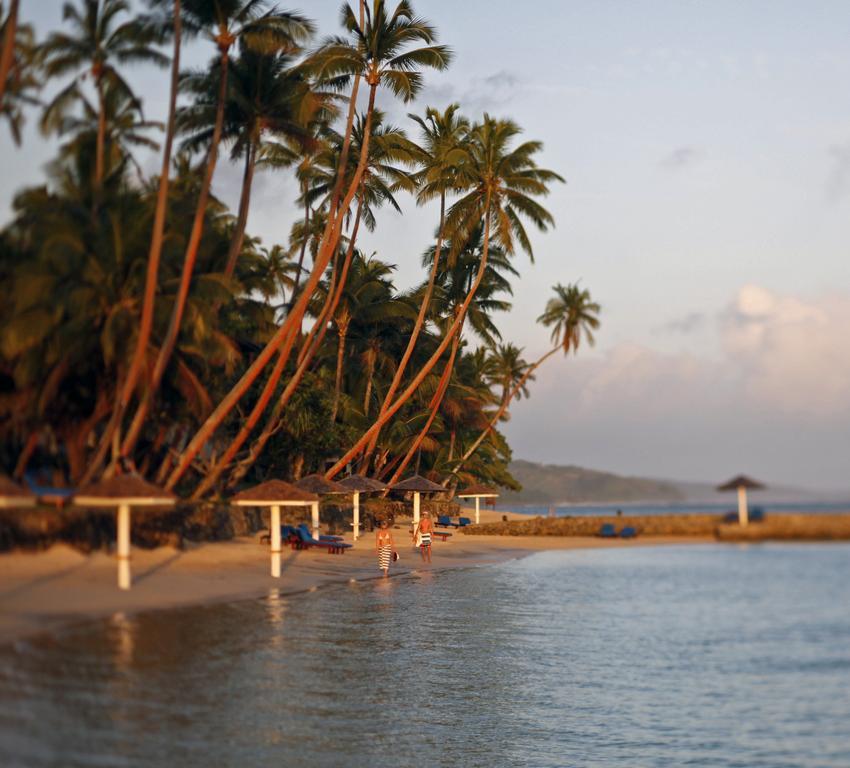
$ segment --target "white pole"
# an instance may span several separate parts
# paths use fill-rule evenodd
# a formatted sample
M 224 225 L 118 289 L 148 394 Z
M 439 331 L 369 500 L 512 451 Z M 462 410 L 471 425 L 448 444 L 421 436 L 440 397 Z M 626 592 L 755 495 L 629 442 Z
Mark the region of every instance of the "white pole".
M 119 589 L 125 590 L 129 590 L 131 586 L 130 557 L 130 508 L 128 504 L 122 504 L 118 506 L 117 521 L 118 572 L 118 583 Z
M 356 491 L 353 494 L 353 539 L 354 541 L 358 540 L 359 536 L 360 517 L 359 516 L 359 501 L 360 493 Z
M 745 486 L 739 486 L 737 490 L 738 492 L 738 513 L 739 523 L 742 527 L 748 525 L 748 512 L 746 490 Z
M 475 500 L 475 520 L 476 524 L 480 524 L 480 497 L 476 495 Z
M 279 505 L 271 505 L 270 523 L 271 561 L 271 575 L 275 578 L 280 578 L 281 572 L 281 532 L 280 509 Z
M 313 537 L 318 540 L 319 536 L 319 501 L 311 502 L 312 512 L 312 519 Z
M 419 524 L 420 518 L 420 492 L 414 492 L 413 503 L 413 521 L 414 527 Z

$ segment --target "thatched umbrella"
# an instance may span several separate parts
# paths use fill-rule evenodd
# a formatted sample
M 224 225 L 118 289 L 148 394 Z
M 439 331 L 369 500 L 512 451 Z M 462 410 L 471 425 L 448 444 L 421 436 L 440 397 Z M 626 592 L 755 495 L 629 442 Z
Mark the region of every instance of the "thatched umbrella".
M 475 484 L 455 494 L 459 498 L 475 498 L 475 521 L 477 525 L 480 521 L 480 498 L 496 498 L 500 495 L 496 490 L 481 484 Z
M 294 483 L 296 487 L 304 491 L 319 495 L 336 494 L 347 494 L 348 491 L 337 483 L 326 479 L 321 474 L 312 474 L 304 477 Z M 317 502 L 314 508 L 313 519 L 313 537 L 319 539 L 319 506 Z
M 278 579 L 281 574 L 281 531 L 280 508 L 284 506 L 309 506 L 313 509 L 314 535 L 318 539 L 318 496 L 314 493 L 301 489 L 281 480 L 270 480 L 243 490 L 231 497 L 231 503 L 241 506 L 270 507 L 271 576 Z
M 738 516 L 740 525 L 745 526 L 748 524 L 747 490 L 763 490 L 766 486 L 744 475 L 739 475 L 717 487 L 717 491 L 729 491 L 736 490 L 738 494 Z
M 0 475 L 0 508 L 12 508 L 31 507 L 36 505 L 36 496 L 30 491 L 20 486 L 5 475 Z
M 359 539 L 360 518 L 359 513 L 359 501 L 361 493 L 369 493 L 380 492 L 386 490 L 388 486 L 380 481 L 370 478 L 360 474 L 356 474 L 340 480 L 338 484 L 352 493 L 353 501 L 353 540 Z
M 82 507 L 117 507 L 118 587 L 127 591 L 131 586 L 130 557 L 130 527 L 131 523 L 130 514 L 131 507 L 138 506 L 154 507 L 173 506 L 177 498 L 170 492 L 146 481 L 137 474 L 131 473 L 112 477 L 82 488 L 73 497 L 73 504 Z
M 413 492 L 413 518 L 414 526 L 418 524 L 420 519 L 420 493 L 430 493 L 445 492 L 445 488 L 419 475 L 414 475 L 391 486 L 391 490 Z

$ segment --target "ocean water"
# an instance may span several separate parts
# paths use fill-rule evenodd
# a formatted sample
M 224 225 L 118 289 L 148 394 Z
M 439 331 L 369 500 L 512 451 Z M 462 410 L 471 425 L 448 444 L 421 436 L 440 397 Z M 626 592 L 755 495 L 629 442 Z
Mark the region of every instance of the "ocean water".
M 737 501 L 733 493 L 728 502 L 653 502 L 610 504 L 563 504 L 552 505 L 556 516 L 596 516 L 615 515 L 620 510 L 626 516 L 677 514 L 712 514 L 721 515 L 731 511 L 737 513 Z M 751 495 L 749 506 L 751 511 L 759 507 L 767 513 L 773 512 L 786 513 L 816 513 L 825 514 L 850 512 L 850 501 L 768 502 L 760 503 L 757 497 Z M 496 509 L 535 516 L 548 516 L 551 505 L 516 504 L 504 503 L 497 501 Z
M 262 599 L 90 621 L 59 633 L 0 648 L 0 766 L 460 766 L 737 766 L 741 767 L 850 766 L 850 548 L 846 545 L 704 546 L 548 552 L 504 564 L 331 587 L 284 599 L 274 590 Z

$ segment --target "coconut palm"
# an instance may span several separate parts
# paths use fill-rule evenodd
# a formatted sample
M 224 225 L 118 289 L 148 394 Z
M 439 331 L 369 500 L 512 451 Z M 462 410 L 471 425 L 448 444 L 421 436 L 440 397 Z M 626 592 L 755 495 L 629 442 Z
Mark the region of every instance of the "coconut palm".
M 518 246 L 532 256 L 532 247 L 522 219 L 527 219 L 543 232 L 554 223 L 551 214 L 533 198 L 548 194 L 550 182 L 563 180 L 556 172 L 539 168 L 533 158 L 542 148 L 541 142 L 524 142 L 515 147 L 510 146 L 521 130 L 510 120 L 497 120 L 485 114 L 484 120 L 470 130 L 470 139 L 460 171 L 469 190 L 447 211 L 446 224 L 452 235 L 451 253 L 460 253 L 478 227 L 483 225 L 482 253 L 476 273 L 460 311 L 439 346 L 399 397 L 340 460 L 326 474 L 332 478 L 363 451 L 373 436 L 405 403 L 434 366 L 462 326 L 466 313 L 485 274 L 489 257 L 491 234 L 508 256 L 514 254 Z
M 240 45 L 239 56 L 231 60 L 221 140 L 231 145 L 230 160 L 242 159 L 244 164 L 242 184 L 236 224 L 224 273 L 229 276 L 233 274 L 246 228 L 253 179 L 259 158 L 265 157 L 265 165 L 280 167 L 294 164 L 302 153 L 316 145 L 311 125 L 334 118 L 333 94 L 313 88 L 303 68 L 295 67 L 294 58 L 298 50 L 270 53 L 254 51 L 243 40 Z M 195 72 L 184 80 L 184 91 L 193 94 L 193 101 L 181 114 L 181 129 L 189 135 L 184 146 L 197 149 L 208 145 L 213 134 L 217 109 L 217 73 L 213 70 Z
M 451 103 L 442 113 L 429 107 L 424 118 L 413 114 L 408 115 L 419 125 L 421 131 L 419 165 L 415 178 L 417 186 L 417 204 L 422 205 L 434 199 L 439 199 L 439 215 L 435 253 L 442 253 L 444 234 L 446 198 L 448 193 L 459 190 L 458 164 L 462 162 L 464 157 L 463 145 L 469 129 L 468 121 L 458 113 L 459 105 Z M 439 265 L 439 259 L 433 259 L 426 290 L 422 294 L 418 315 L 405 350 L 381 405 L 381 414 L 388 408 L 401 382 L 426 319 Z M 363 457 L 363 467 L 367 465 L 379 438 L 379 431 L 375 432 Z
M 44 73 L 51 78 L 73 75 L 71 82 L 60 90 L 46 107 L 42 120 L 42 127 L 45 132 L 51 132 L 61 125 L 68 111 L 82 96 L 82 82 L 90 75 L 97 95 L 98 115 L 93 184 L 96 192 L 101 185 L 104 172 L 104 155 L 107 127 L 106 104 L 106 89 L 123 92 L 127 98 L 135 98 L 132 91 L 116 67 L 120 64 L 146 62 L 165 66 L 169 59 L 152 47 L 153 38 L 135 18 L 118 23 L 121 16 L 130 12 L 127 0 L 79 0 L 79 7 L 70 1 L 63 4 L 63 22 L 71 31 L 52 32 L 42 47 Z
M 204 170 L 190 235 L 186 247 L 180 284 L 166 335 L 156 360 L 148 385 L 134 416 L 127 437 L 121 447 L 123 455 L 131 453 L 137 440 L 178 338 L 189 289 L 202 236 L 207 206 L 223 128 L 230 54 L 233 45 L 242 40 L 250 48 L 264 53 L 287 52 L 294 50 L 313 33 L 313 24 L 300 15 L 269 10 L 265 0 L 182 0 L 182 25 L 192 33 L 204 35 L 217 46 L 219 75 L 214 124 L 204 164 Z M 94 473 L 111 436 L 107 429 L 92 467 Z M 121 412 L 111 426 L 116 429 L 121 419 Z
M 38 53 L 31 25 L 17 25 L 17 1 L 13 0 L 10 10 L 0 27 L 0 37 L 2 44 L 0 51 L 0 117 L 7 121 L 13 140 L 18 146 L 21 142 L 21 130 L 23 122 L 23 107 L 37 105 L 39 102 L 36 95 L 40 87 L 40 82 L 36 74 Z M 2 4 L 0 6 L 0 19 L 3 15 Z
M 538 321 L 546 327 L 552 327 L 551 339 L 554 346 L 526 369 L 524 374 L 511 389 L 507 397 L 503 396 L 502 403 L 487 427 L 463 455 L 462 459 L 454 467 L 452 473 L 456 474 L 504 415 L 511 401 L 525 391 L 525 386 L 538 368 L 548 359 L 561 350 L 565 356 L 572 352 L 576 354 L 583 336 L 591 347 L 595 341 L 593 333 L 599 326 L 600 305 L 592 300 L 589 291 L 574 284 L 564 286 L 559 283 L 554 287 L 555 297 L 549 300 Z
M 398 187 L 410 184 L 408 176 L 396 163 L 410 162 L 415 149 L 400 130 L 392 126 L 383 126 L 383 114 L 376 110 L 373 135 L 367 149 L 367 165 L 361 174 L 357 205 L 345 255 L 338 273 L 335 269 L 331 284 L 325 292 L 316 314 L 317 318 L 302 346 L 296 370 L 275 405 L 265 428 L 251 449 L 251 456 L 258 457 L 280 415 L 306 372 L 314 356 L 321 346 L 331 321 L 337 316 L 337 307 L 345 290 L 361 219 L 370 227 L 375 225 L 374 208 L 385 202 L 400 210 L 393 194 Z M 257 402 L 237 434 L 219 460 L 205 476 L 195 493 L 199 495 L 211 488 L 221 473 L 233 459 L 258 422 L 274 392 L 283 373 L 287 358 L 280 354 Z M 320 198 L 327 199 L 341 156 L 342 137 L 330 132 L 327 148 L 318 162 L 315 175 L 316 187 L 311 191 L 310 202 Z M 352 156 L 359 152 L 365 133 L 364 122 L 357 120 L 353 129 Z M 331 421 L 335 421 L 339 400 L 339 393 L 336 389 Z M 344 314 L 337 317 L 345 327 Z M 341 381 L 341 368 L 336 383 Z
M 347 168 L 348 145 L 353 127 L 357 85 L 362 77 L 371 89 L 364 124 L 364 136 L 359 163 L 345 196 L 341 195 L 343 177 L 338 178 L 339 193 L 332 198 L 327 224 L 313 269 L 303 291 L 286 320 L 252 364 L 191 440 L 166 484 L 170 489 L 178 482 L 202 447 L 259 376 L 263 369 L 275 354 L 286 361 L 295 343 L 298 330 L 310 299 L 337 248 L 341 236 L 344 216 L 360 186 L 361 177 L 367 163 L 373 111 L 378 86 L 383 84 L 404 100 L 411 100 L 421 87 L 422 79 L 420 69 L 424 67 L 443 69 L 448 65 L 450 54 L 446 46 L 434 45 L 435 31 L 427 22 L 415 16 L 409 2 L 402 0 L 393 13 L 388 15 L 383 0 L 374 0 L 371 12 L 362 3 L 363 21 L 359 22 L 350 6 L 343 8 L 342 21 L 352 40 L 337 38 L 328 41 L 312 59 L 311 66 L 321 82 L 355 76 L 340 166 Z M 420 41 L 427 44 L 419 48 L 411 47 Z

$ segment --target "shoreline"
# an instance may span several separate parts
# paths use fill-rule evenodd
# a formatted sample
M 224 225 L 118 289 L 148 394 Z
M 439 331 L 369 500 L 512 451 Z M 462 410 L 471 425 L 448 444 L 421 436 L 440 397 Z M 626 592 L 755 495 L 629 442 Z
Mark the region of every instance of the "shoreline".
M 242 537 L 231 541 L 194 544 L 183 550 L 165 547 L 150 550 L 134 549 L 132 564 L 134 581 L 132 591 L 120 591 L 116 584 L 116 558 L 102 551 L 84 554 L 61 543 L 39 553 L 16 552 L 0 555 L 0 646 L 115 614 L 130 615 L 149 611 L 261 598 L 275 588 L 280 596 L 304 594 L 328 585 L 381 580 L 370 535 L 365 535 L 345 555 L 331 555 L 317 550 L 299 551 L 283 550 L 281 579 L 271 578 L 268 545 L 259 544 L 259 537 Z M 608 540 L 595 537 L 502 537 L 457 534 L 448 542 L 435 542 L 432 565 L 421 563 L 418 553 L 409 545 L 405 529 L 396 529 L 396 543 L 400 556 L 399 564 L 390 569 L 391 578 L 426 570 L 434 572 L 502 563 L 543 551 L 717 543 L 712 537 L 648 536 L 634 540 Z

